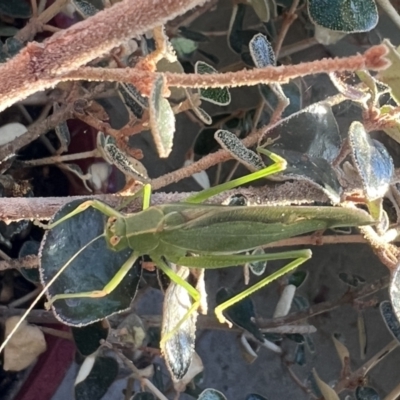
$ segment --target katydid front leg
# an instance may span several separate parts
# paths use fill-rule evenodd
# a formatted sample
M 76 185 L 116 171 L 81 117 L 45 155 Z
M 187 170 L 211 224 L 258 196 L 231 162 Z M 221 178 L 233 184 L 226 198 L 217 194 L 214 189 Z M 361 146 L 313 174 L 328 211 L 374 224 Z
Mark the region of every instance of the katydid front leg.
M 63 299 L 82 298 L 98 298 L 103 297 L 111 293 L 122 281 L 126 275 L 130 270 L 138 258 L 138 256 L 134 251 L 129 258 L 125 262 L 106 286 L 101 290 L 97 290 L 85 292 L 72 293 L 68 293 L 58 294 L 52 297 L 49 301 L 45 303 L 45 306 L 48 310 L 55 301 Z
M 62 223 L 74 216 L 84 211 L 90 207 L 94 208 L 109 217 L 119 217 L 123 218 L 124 216 L 113 208 L 102 202 L 94 199 L 95 200 L 90 200 L 86 201 L 78 206 L 72 211 L 63 217 L 56 221 L 52 223 L 47 224 L 43 224 L 37 221 L 33 222 L 44 229 L 52 229 Z

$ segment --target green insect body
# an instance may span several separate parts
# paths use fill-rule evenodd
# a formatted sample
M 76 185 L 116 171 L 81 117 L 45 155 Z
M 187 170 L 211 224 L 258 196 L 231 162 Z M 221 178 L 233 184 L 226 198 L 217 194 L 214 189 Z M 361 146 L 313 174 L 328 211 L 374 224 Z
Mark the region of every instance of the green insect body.
M 200 293 L 186 281 L 185 277 L 170 268 L 170 262 L 182 267 L 206 269 L 229 267 L 233 265 L 242 265 L 249 262 L 283 259 L 293 260 L 284 267 L 214 309 L 217 317 L 221 322 L 227 322 L 223 315 L 225 309 L 302 264 L 311 257 L 311 250 L 288 251 L 279 253 L 246 255 L 242 253 L 279 240 L 327 228 L 367 225 L 374 222 L 369 214 L 357 208 L 327 207 L 254 206 L 247 207 L 194 204 L 220 192 L 285 169 L 285 161 L 280 157 L 268 152 L 268 155 L 277 163 L 262 171 L 258 171 L 247 176 L 204 191 L 185 202 L 148 207 L 150 195 L 145 185 L 144 210 L 135 214 L 126 215 L 97 200 L 88 200 L 46 227 L 53 229 L 74 216 L 90 208 L 96 209 L 108 217 L 103 234 L 93 239 L 73 256 L 70 260 L 57 268 L 57 273 L 44 282 L 45 286 L 39 297 L 44 294 L 75 258 L 79 257 L 84 248 L 95 242 L 100 237 L 104 237 L 108 247 L 117 252 L 132 250 L 112 279 L 101 289 L 75 293 L 76 288 L 70 287 L 62 293 L 56 294 L 49 298 L 49 305 L 59 301 L 68 301 L 75 298 L 98 298 L 106 296 L 114 291 L 127 275 L 140 256 L 149 255 L 158 268 L 164 272 L 171 280 L 171 285 L 178 285 L 179 291 L 185 290 L 192 298 L 192 305 L 180 311 L 178 319 L 176 315 L 165 317 L 161 347 L 164 354 L 179 355 L 172 343 L 182 339 L 177 339 L 180 328 L 195 320 L 192 316 L 197 310 L 201 302 Z M 178 368 L 170 368 L 175 379 L 180 380 L 190 366 L 181 360 L 167 360 L 167 364 L 182 365 Z M 192 327 L 186 328 L 187 332 L 193 332 Z M 23 317 L 33 308 L 35 301 Z M 0 346 L 1 351 L 9 339 Z M 173 308 L 164 312 L 174 313 Z M 169 326 L 172 320 L 175 326 Z

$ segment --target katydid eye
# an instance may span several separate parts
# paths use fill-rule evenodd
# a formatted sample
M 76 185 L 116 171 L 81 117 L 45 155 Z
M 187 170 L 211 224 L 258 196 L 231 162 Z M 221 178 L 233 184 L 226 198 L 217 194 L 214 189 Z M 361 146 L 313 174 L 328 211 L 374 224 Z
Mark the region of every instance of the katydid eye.
M 114 235 L 114 236 L 111 237 L 109 241 L 112 246 L 117 246 L 119 243 L 121 239 L 119 236 Z

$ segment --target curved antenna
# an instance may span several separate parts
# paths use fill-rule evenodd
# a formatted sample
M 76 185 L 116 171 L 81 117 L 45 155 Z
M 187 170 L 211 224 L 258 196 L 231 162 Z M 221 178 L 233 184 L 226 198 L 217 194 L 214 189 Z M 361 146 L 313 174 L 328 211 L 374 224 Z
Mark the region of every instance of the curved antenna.
M 74 255 L 69 261 L 62 266 L 62 267 L 48 283 L 44 287 L 40 293 L 38 294 L 36 298 L 29 307 L 24 313 L 18 322 L 1 345 L 0 348 L 0 353 L 2 352 L 12 337 L 18 329 L 40 299 L 61 274 L 71 263 L 71 262 L 75 260 L 78 255 L 83 252 L 86 248 L 97 240 L 104 236 L 104 233 L 94 238 L 90 241 L 83 247 L 77 252 Z

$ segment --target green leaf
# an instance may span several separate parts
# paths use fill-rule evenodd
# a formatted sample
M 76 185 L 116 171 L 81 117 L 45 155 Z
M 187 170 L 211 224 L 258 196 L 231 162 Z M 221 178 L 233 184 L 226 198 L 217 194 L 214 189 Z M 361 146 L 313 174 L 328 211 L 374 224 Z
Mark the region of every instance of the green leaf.
M 355 392 L 356 398 L 358 400 L 380 400 L 381 398 L 375 389 L 371 387 L 363 386 L 358 386 Z
M 98 12 L 100 11 L 100 10 L 96 8 L 93 4 L 88 1 L 84 0 L 72 0 L 72 4 L 73 4 L 76 10 L 83 18 L 87 18 L 94 15 Z
M 367 32 L 371 30 L 377 25 L 378 19 L 378 14 L 377 7 L 374 0 L 308 0 L 308 7 L 309 15 L 314 24 L 336 31 L 351 33 L 358 32 Z
M 245 400 L 268 400 L 267 398 L 258 394 L 250 394 L 246 396 Z
M 384 321 L 387 328 L 392 335 L 396 340 L 400 342 L 400 324 L 398 318 L 398 310 L 395 310 L 391 302 L 386 300 L 380 303 L 380 309 L 381 315 Z
M 247 3 L 252 6 L 255 12 L 259 18 L 262 22 L 268 22 L 270 18 L 270 14 L 269 5 L 267 0 L 247 0 Z
M 383 144 L 371 138 L 366 132 L 363 125 L 359 121 L 354 121 L 350 126 L 348 135 L 354 164 L 361 178 L 365 195 L 368 201 L 372 201 L 383 197 L 389 188 L 389 185 L 394 172 L 393 160 L 386 149 Z
M 79 352 L 84 356 L 88 356 L 96 351 L 100 346 L 100 340 L 106 340 L 109 332 L 109 328 L 108 324 L 105 319 L 86 326 L 78 328 L 76 327 L 72 327 L 71 330 L 75 343 Z
M 193 53 L 198 47 L 198 43 L 190 39 L 179 37 L 171 39 L 171 43 L 176 52 L 179 58 L 184 58 Z
M 308 275 L 308 272 L 306 271 L 297 271 L 295 272 L 289 276 L 288 283 L 289 284 L 296 286 L 296 288 L 299 288 L 305 281 Z
M 228 45 L 235 53 L 241 54 L 243 45 L 244 45 L 244 41 L 242 35 L 242 28 L 245 15 L 246 8 L 246 4 L 240 4 L 234 4 L 232 10 L 232 14 L 229 27 L 228 40 Z
M 76 400 L 100 400 L 104 395 L 113 382 L 117 379 L 119 369 L 117 361 L 113 358 L 107 357 L 97 357 L 91 370 L 84 380 L 76 384 L 74 390 Z
M 208 102 L 222 106 L 227 105 L 231 102 L 231 96 L 229 90 L 226 88 L 206 88 L 204 89 L 200 89 L 200 98 Z M 214 68 L 208 64 L 202 61 L 197 61 L 195 65 L 195 74 L 212 74 L 219 72 Z
M 122 101 L 123 101 L 129 112 L 130 111 L 136 119 L 141 119 L 143 115 L 144 110 L 143 108 L 137 101 L 127 90 L 125 86 L 121 85 L 119 82 L 118 87 L 118 92 Z
M 254 262 L 248 263 L 248 265 L 253 274 L 257 276 L 261 276 L 264 273 L 267 266 L 267 262 L 265 261 L 257 261 L 259 262 Z M 254 249 L 252 253 L 250 254 L 264 254 L 265 252 L 263 248 L 259 247 L 259 248 Z
M 149 112 L 151 131 L 158 153 L 161 158 L 167 158 L 172 150 L 173 140 L 175 129 L 175 117 L 172 109 L 169 103 L 162 95 L 164 84 L 164 78 L 160 76 L 155 80 L 149 100 Z
M 244 165 L 251 171 L 257 171 L 265 168 L 265 166 L 258 155 L 254 151 L 250 150 L 238 139 L 236 135 L 226 130 L 219 130 L 214 135 L 215 139 L 220 145 L 224 149 L 228 151 L 234 158 Z
M 30 18 L 32 14 L 30 3 L 22 0 L 0 0 L 0 14 L 15 18 Z
M 46 232 L 42 242 L 39 255 L 41 267 L 40 271 L 42 284 L 46 285 L 53 276 L 70 260 L 70 264 L 55 282 L 51 285 L 47 294 L 49 298 L 60 293 L 84 292 L 103 289 L 110 281 L 124 263 L 130 256 L 133 250 L 129 249 L 118 252 L 109 249 L 103 234 L 106 218 L 103 214 L 92 208 L 88 209 Z M 116 313 L 127 310 L 136 294 L 141 274 L 141 269 L 137 261 L 124 279 L 109 295 L 99 298 L 80 298 L 55 301 L 52 307 L 58 319 L 69 325 L 76 326 L 83 326 L 105 318 Z M 55 221 L 75 209 L 84 200 L 76 200 L 61 208 L 52 219 Z M 71 261 L 72 257 L 95 238 L 93 243 L 87 246 L 75 259 Z
M 138 392 L 140 393 L 136 393 L 132 398 L 132 400 L 156 400 L 156 398 L 152 393 L 146 392 Z
M 294 358 L 295 363 L 300 366 L 304 366 L 306 363 L 305 348 L 304 344 L 298 344 L 296 347 Z
M 365 278 L 362 277 L 358 275 L 346 273 L 347 272 L 341 272 L 340 274 L 339 272 L 339 277 L 343 282 L 352 287 L 357 287 L 361 284 L 365 283 L 366 282 Z
M 224 394 L 214 389 L 205 389 L 200 395 L 197 400 L 227 400 Z
M 261 342 L 264 342 L 264 338 L 262 333 L 260 329 L 255 322 L 256 318 L 253 301 L 248 297 L 247 297 L 231 306 L 224 311 L 224 315 L 232 322 L 236 325 L 244 329 L 250 333 L 258 340 Z M 230 289 L 226 288 L 222 288 L 217 291 L 216 300 L 217 304 L 221 304 L 234 296 L 236 294 Z
M 400 104 L 400 46 L 395 48 L 388 39 L 384 39 L 383 44 L 390 50 L 386 56 L 392 64 L 384 70 L 380 71 L 377 77 L 379 80 L 386 84 L 390 87 L 392 96 L 397 103 Z
M 40 243 L 34 240 L 28 240 L 23 243 L 18 254 L 19 259 L 20 258 L 31 255 L 37 255 L 39 251 Z M 40 283 L 39 272 L 37 268 L 20 268 L 20 271 L 24 278 L 36 284 Z
M 268 40 L 266 36 L 260 33 L 254 36 L 249 43 L 250 53 L 252 57 L 254 63 L 257 68 L 263 68 L 269 66 L 276 66 L 276 59 L 274 51 L 271 44 Z

